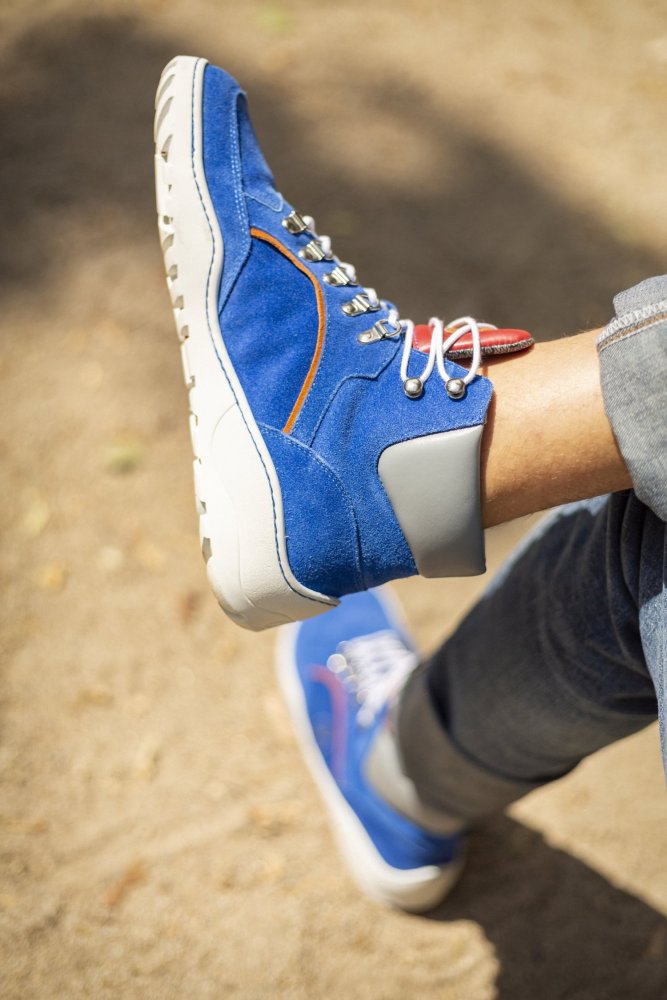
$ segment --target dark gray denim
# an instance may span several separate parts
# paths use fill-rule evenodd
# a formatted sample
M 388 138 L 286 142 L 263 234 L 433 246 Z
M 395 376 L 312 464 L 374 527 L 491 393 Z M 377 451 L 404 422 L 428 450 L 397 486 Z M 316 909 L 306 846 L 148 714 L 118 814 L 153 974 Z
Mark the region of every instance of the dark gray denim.
M 493 812 L 536 787 L 568 772 L 584 757 L 608 743 L 639 730 L 659 716 L 663 759 L 667 767 L 666 705 L 667 688 L 667 276 L 650 279 L 614 298 L 617 315 L 598 339 L 603 394 L 608 416 L 633 479 L 633 490 L 559 508 L 546 517 L 520 546 L 477 604 L 439 651 L 410 678 L 397 709 L 396 722 L 402 764 L 424 803 L 448 815 L 470 821 Z

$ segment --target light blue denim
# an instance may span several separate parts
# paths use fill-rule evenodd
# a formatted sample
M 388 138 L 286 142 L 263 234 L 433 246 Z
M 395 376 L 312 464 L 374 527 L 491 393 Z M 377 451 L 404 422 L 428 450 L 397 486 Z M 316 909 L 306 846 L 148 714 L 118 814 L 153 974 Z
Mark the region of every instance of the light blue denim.
M 413 675 L 404 690 L 396 715 L 399 749 L 405 771 L 426 804 L 469 822 L 498 810 L 529 791 L 570 771 L 588 754 L 659 719 L 661 748 L 667 770 L 667 533 L 667 276 L 648 280 L 615 298 L 616 316 L 599 339 L 602 388 L 608 415 L 633 479 L 634 490 L 568 505 L 549 514 L 519 547 L 474 608 L 436 654 Z

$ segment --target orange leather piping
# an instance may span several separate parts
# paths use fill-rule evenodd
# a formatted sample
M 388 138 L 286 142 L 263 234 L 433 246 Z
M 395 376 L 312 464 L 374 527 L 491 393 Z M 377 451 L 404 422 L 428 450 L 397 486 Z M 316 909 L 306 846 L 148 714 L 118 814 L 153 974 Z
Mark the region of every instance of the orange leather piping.
M 318 281 L 299 259 L 289 251 L 274 236 L 253 227 L 250 231 L 251 235 L 270 244 L 286 257 L 303 273 L 309 278 L 314 287 L 317 301 L 318 317 L 318 331 L 315 351 L 305 379 L 288 419 L 283 429 L 283 433 L 289 433 L 293 427 L 310 388 L 316 373 L 323 347 L 325 326 L 325 310 L 323 294 Z

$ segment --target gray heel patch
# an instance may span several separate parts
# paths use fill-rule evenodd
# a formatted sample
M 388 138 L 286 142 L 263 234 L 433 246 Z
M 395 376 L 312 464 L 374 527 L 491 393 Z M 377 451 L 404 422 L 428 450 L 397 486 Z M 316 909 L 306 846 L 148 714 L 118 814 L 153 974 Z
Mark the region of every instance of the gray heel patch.
M 483 424 L 401 442 L 384 449 L 378 464 L 379 475 L 413 555 L 419 573 L 425 577 L 444 577 L 478 575 L 485 571 L 484 539 L 481 518 L 479 457 Z

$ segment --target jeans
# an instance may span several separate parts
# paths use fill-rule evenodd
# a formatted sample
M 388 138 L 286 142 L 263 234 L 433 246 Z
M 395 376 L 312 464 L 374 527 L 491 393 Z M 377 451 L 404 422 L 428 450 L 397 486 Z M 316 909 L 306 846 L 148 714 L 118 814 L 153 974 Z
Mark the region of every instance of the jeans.
M 548 515 L 524 541 L 472 611 L 434 657 L 411 676 L 395 709 L 394 722 L 402 766 L 424 804 L 448 816 L 469 821 L 493 812 L 527 792 L 570 771 L 584 756 L 659 719 L 663 762 L 667 771 L 666 701 L 667 682 L 667 275 L 651 278 L 614 297 L 616 316 L 598 339 L 601 382 L 606 411 L 633 481 L 634 490 L 565 506 Z
M 411 677 L 403 692 L 396 718 L 399 747 L 406 774 L 412 779 L 424 804 L 468 822 L 497 810 L 527 792 L 570 771 L 584 757 L 607 744 L 643 728 L 659 716 L 663 755 L 667 761 L 665 710 L 667 651 L 666 525 L 630 491 L 562 507 L 548 515 L 523 542 L 471 612 L 436 654 Z

